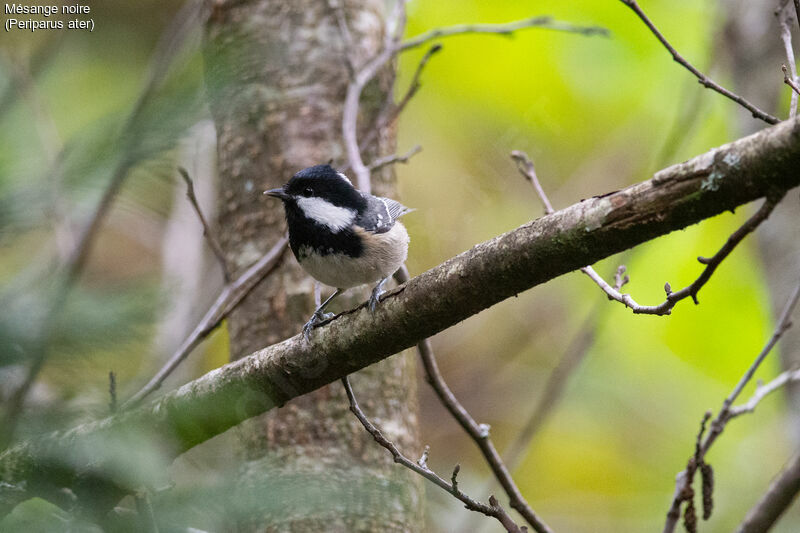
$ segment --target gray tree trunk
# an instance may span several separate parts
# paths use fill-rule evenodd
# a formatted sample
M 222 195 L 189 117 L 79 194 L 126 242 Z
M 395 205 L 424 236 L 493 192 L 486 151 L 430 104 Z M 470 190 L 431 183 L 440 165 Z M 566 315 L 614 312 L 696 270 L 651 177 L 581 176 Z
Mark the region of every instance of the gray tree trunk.
M 234 277 L 260 257 L 286 231 L 282 206 L 260 193 L 265 189 L 280 186 L 299 169 L 334 159 L 334 164 L 344 162 L 341 132 L 342 104 L 348 79 L 341 36 L 334 14 L 326 0 L 219 0 L 214 3 L 206 31 L 206 82 L 218 137 L 220 240 Z M 243 424 L 239 430 L 242 446 L 241 498 L 258 509 L 239 522 L 240 531 L 419 531 L 422 527 L 420 480 L 393 464 L 388 453 L 374 443 L 350 413 L 342 387 L 337 383 L 292 401 L 284 407 Z M 232 360 L 298 333 L 313 310 L 313 284 L 288 253 L 282 265 L 244 301 L 228 320 Z M 419 453 L 414 358 L 404 353 L 361 371 L 352 383 L 366 411 L 400 447 L 411 455 Z M 384 3 L 379 0 L 360 0 L 346 3 L 346 14 L 357 60 L 376 54 L 383 41 Z M 373 124 L 383 99 L 391 89 L 393 74 L 387 70 L 363 94 L 361 125 L 366 128 Z M 394 175 L 390 169 L 373 177 L 376 194 L 394 195 Z M 393 150 L 394 132 L 386 131 L 379 136 L 385 152 Z M 376 156 L 377 150 L 367 151 L 365 161 Z

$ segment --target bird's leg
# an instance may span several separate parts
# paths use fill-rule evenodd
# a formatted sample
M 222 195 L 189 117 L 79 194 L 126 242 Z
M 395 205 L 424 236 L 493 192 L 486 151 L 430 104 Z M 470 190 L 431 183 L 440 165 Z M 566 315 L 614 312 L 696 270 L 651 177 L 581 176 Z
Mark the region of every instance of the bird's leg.
M 310 331 L 321 322 L 333 316 L 333 313 L 324 313 L 324 308 L 337 296 L 344 290 L 337 288 L 336 291 L 321 304 L 317 308 L 303 328 L 303 334 L 307 342 L 310 341 Z
M 369 305 L 370 311 L 374 312 L 377 305 L 380 301 L 380 297 L 384 292 L 382 289 L 383 286 L 390 277 L 387 277 L 380 280 L 373 290 L 369 301 Z

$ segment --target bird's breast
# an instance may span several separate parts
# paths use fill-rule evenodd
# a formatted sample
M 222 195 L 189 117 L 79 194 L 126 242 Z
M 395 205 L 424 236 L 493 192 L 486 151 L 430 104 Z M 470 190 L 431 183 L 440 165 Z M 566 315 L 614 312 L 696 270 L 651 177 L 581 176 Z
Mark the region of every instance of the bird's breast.
M 294 248 L 296 257 L 301 266 L 314 278 L 327 285 L 338 288 L 349 288 L 368 283 L 372 283 L 391 275 L 406 261 L 409 239 L 405 226 L 398 222 L 387 232 L 378 234 L 372 233 L 357 227 L 351 235 L 360 242 L 360 253 L 354 254 L 329 246 L 314 246 L 307 243 Z

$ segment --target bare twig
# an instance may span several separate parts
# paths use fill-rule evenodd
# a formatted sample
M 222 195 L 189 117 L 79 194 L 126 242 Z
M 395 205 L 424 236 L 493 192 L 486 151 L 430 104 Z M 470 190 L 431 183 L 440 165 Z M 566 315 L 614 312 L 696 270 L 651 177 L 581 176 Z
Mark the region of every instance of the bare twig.
M 788 85 L 792 90 L 790 102 L 790 111 L 789 116 L 792 117 L 797 114 L 798 102 L 798 94 L 800 94 L 800 88 L 798 88 L 798 80 L 795 62 L 795 57 L 792 42 L 792 35 L 790 27 L 792 20 L 792 15 L 787 0 L 776 10 L 775 15 L 779 20 L 780 31 L 788 66 L 788 74 L 786 65 L 782 65 L 782 69 L 784 76 L 784 83 Z
M 766 384 L 757 386 L 756 391 L 746 403 L 738 406 L 734 406 L 729 409 L 729 420 L 748 413 L 752 413 L 760 402 L 767 396 L 789 383 L 800 381 L 800 368 L 795 370 L 785 371 Z
M 420 80 L 422 71 L 432 56 L 443 48 L 440 44 L 436 44 L 428 49 L 421 59 L 416 69 L 408 88 L 406 92 L 396 105 L 393 103 L 391 94 L 387 95 L 386 109 L 382 110 L 376 123 L 364 137 L 362 143 L 363 147 L 368 147 L 374 142 L 377 137 L 379 132 L 393 124 L 411 100 L 421 88 L 421 84 Z
M 165 380 L 172 372 L 224 319 L 277 265 L 285 252 L 288 241 L 287 237 L 282 237 L 266 254 L 235 280 L 227 285 L 203 317 L 200 322 L 177 349 L 168 361 L 143 388 L 123 404 L 124 409 L 136 406 L 147 396 L 159 388 Z
M 674 307 L 681 300 L 690 297 L 698 304 L 697 293 L 706 284 L 719 265 L 747 235 L 756 229 L 769 215 L 785 193 L 782 192 L 767 198 L 761 208 L 736 231 L 729 238 L 719 251 L 711 258 L 698 257 L 698 261 L 707 266 L 700 275 L 693 283 L 674 293 L 669 284 L 665 284 L 666 300 L 660 304 L 653 306 L 644 306 L 639 304 L 628 294 L 620 293 L 621 286 L 628 282 L 628 276 L 623 276 L 626 267 L 620 266 L 616 275 L 616 283 L 613 287 L 607 282 L 590 266 L 582 267 L 581 271 L 593 280 L 607 295 L 609 299 L 617 301 L 632 309 L 635 314 L 669 315 Z M 546 214 L 551 214 L 553 209 L 536 175 L 533 164 L 525 153 L 520 151 L 515 151 L 510 155 L 517 163 L 519 171 L 531 182 L 545 208 Z
M 382 433 L 365 415 L 358 404 L 347 376 L 341 379 L 350 404 L 350 409 L 362 425 L 378 444 L 390 452 L 394 461 L 422 476 L 452 495 L 463 503 L 467 509 L 477 512 L 496 519 L 500 522 L 508 533 L 520 533 L 528 530 L 517 525 L 492 495 L 489 500 L 489 505 L 474 500 L 462 492 L 458 487 L 456 477 L 460 469 L 458 465 L 454 468 L 450 483 L 425 466 L 425 461 L 421 460 L 417 463 L 403 455 L 398 449 L 395 444 L 386 438 Z M 427 458 L 427 452 L 422 456 Z
M 793 106 L 791 116 L 796 115 L 797 109 L 797 95 L 800 95 L 800 88 L 796 82 L 791 79 L 788 75 L 787 68 L 785 65 L 782 65 L 782 70 L 784 74 L 784 83 L 788 85 L 792 89 L 793 93 L 792 99 L 793 101 Z
M 502 24 L 467 24 L 435 29 L 404 41 L 401 46 L 402 51 L 420 46 L 432 40 L 458 35 L 469 34 L 494 34 L 504 36 L 510 36 L 516 31 L 531 28 L 539 28 L 591 36 L 602 36 L 607 37 L 611 34 L 606 28 L 595 26 L 580 26 L 558 21 L 548 16 L 537 16 L 526 19 Z
M 394 154 L 377 159 L 368 165 L 368 168 L 372 171 L 380 169 L 386 166 L 398 163 L 407 163 L 411 158 L 422 150 L 421 145 L 416 145 L 410 150 L 402 155 Z
M 680 55 L 677 51 L 666 39 L 642 10 L 635 0 L 619 0 L 624 4 L 634 11 L 654 35 L 670 53 L 675 61 L 682 65 L 693 74 L 704 87 L 711 89 L 725 96 L 750 111 L 753 117 L 760 119 L 770 124 L 777 124 L 780 120 L 760 109 L 740 96 L 721 86 L 709 78 Z
M 406 92 L 395 107 L 392 114 L 392 119 L 387 122 L 391 124 L 398 115 L 402 112 L 409 102 L 421 87 L 421 76 L 422 72 L 433 55 L 441 51 L 442 45 L 437 43 L 430 47 L 425 53 L 420 60 L 413 75 L 410 83 Z
M 348 159 L 349 166 L 355 174 L 358 188 L 363 191 L 369 193 L 371 189 L 370 171 L 363 161 L 358 140 L 357 123 L 361 92 L 368 82 L 397 54 L 400 40 L 406 21 L 405 0 L 397 0 L 391 13 L 387 20 L 387 25 L 394 28 L 394 31 L 387 31 L 383 48 L 379 54 L 366 63 L 364 67 L 355 74 L 348 86 L 343 107 L 342 126 L 342 132 Z
M 203 234 L 219 263 L 226 283 L 230 283 L 230 274 L 224 254 L 205 217 L 203 214 L 195 194 L 193 183 L 186 169 L 179 166 L 178 170 L 186 184 L 187 188 L 187 198 L 195 211 L 203 228 Z
M 581 269 L 605 292 L 610 299 L 617 301 L 630 308 L 634 314 L 669 315 L 677 303 L 684 299 L 691 297 L 695 304 L 699 303 L 697 296 L 700 290 L 709 280 L 716 269 L 722 262 L 744 238 L 758 227 L 771 213 L 783 196 L 782 193 L 773 197 L 768 197 L 756 213 L 752 216 L 729 237 L 727 241 L 714 256 L 710 258 L 698 257 L 698 261 L 707 265 L 699 277 L 689 285 L 673 293 L 669 283 L 665 285 L 666 298 L 664 302 L 654 306 L 640 305 L 628 294 L 623 294 L 617 289 L 609 285 L 592 267 L 588 266 Z
M 469 33 L 512 35 L 515 31 L 531 28 L 540 28 L 589 35 L 608 35 L 608 30 L 595 26 L 583 27 L 555 21 L 550 17 L 536 17 L 504 24 L 478 24 L 454 26 L 447 28 L 436 29 L 403 42 L 401 40 L 406 21 L 405 0 L 396 0 L 392 14 L 388 17 L 387 25 L 395 31 L 387 31 L 384 46 L 380 53 L 364 65 L 361 70 L 355 73 L 348 87 L 343 108 L 342 130 L 349 167 L 355 174 L 358 188 L 366 192 L 370 192 L 370 169 L 364 164 L 358 139 L 357 124 L 360 97 L 364 87 L 389 61 L 399 53 L 422 45 L 434 39 Z M 425 56 L 418 67 L 418 72 L 422 69 L 430 56 L 438 50 L 435 46 Z M 395 115 L 384 122 L 389 123 L 395 119 Z M 370 142 L 375 134 L 370 133 Z
M 723 431 L 727 423 L 733 418 L 747 412 L 747 404 L 741 409 L 734 409 L 732 405 L 752 378 L 757 369 L 783 335 L 791 326 L 790 317 L 800 298 L 800 283 L 798 283 L 789 298 L 778 320 L 772 335 L 759 354 L 744 374 L 733 390 L 724 401 L 720 410 L 711 425 L 708 433 L 700 445 L 701 434 L 698 439 L 695 452 L 686 469 L 676 476 L 676 488 L 662 533 L 672 533 L 676 527 L 680 514 L 680 508 L 683 502 L 688 500 L 693 493 L 691 487 L 696 467 L 702 463 L 703 459 L 710 448 Z
M 490 437 L 489 426 L 485 424 L 478 424 L 453 394 L 440 372 L 429 339 L 425 338 L 416 345 L 425 371 L 426 379 L 433 389 L 441 402 L 459 424 L 478 446 L 488 465 L 508 496 L 510 506 L 521 514 L 527 523 L 538 533 L 546 533 L 552 531 L 536 514 L 525 499 L 514 481 L 508 469 L 496 449 Z M 396 279 L 402 283 L 408 280 L 408 272 L 404 265 L 396 275 Z
M 513 150 L 510 155 L 517 165 L 519 172 L 531 183 L 534 188 L 544 207 L 545 213 L 549 215 L 554 212 L 553 208 L 537 177 L 533 163 L 527 155 L 523 151 Z

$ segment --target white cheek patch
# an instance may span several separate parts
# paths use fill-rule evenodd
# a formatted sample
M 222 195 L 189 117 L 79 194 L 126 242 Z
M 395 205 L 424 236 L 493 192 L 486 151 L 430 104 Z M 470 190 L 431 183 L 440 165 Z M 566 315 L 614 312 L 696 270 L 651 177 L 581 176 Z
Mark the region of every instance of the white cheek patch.
M 313 220 L 318 223 L 327 227 L 334 232 L 338 232 L 350 226 L 356 218 L 356 211 L 347 208 L 336 206 L 327 201 L 317 197 L 297 197 L 296 202 L 306 217 Z

